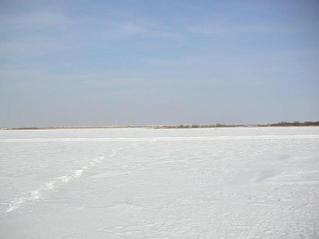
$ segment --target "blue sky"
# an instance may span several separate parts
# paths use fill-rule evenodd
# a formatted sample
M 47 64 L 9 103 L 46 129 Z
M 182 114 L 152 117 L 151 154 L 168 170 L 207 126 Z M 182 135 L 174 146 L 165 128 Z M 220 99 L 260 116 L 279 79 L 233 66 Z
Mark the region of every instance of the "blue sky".
M 261 123 L 265 122 L 319 120 L 319 2 L 307 0 L 247 1 L 194 1 L 170 0 L 127 1 L 28 1 L 0 0 L 0 127 L 105 125 L 122 124 L 165 124 L 250 123 Z

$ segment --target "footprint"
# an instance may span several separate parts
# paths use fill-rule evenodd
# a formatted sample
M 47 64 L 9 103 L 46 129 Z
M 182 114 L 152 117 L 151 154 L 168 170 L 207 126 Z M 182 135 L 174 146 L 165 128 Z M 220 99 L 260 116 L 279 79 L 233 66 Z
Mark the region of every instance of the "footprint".
M 255 179 L 255 182 L 259 182 L 257 183 L 264 181 L 268 179 L 276 176 L 280 174 L 277 170 L 273 169 L 265 169 L 267 170 L 262 170 L 257 176 Z

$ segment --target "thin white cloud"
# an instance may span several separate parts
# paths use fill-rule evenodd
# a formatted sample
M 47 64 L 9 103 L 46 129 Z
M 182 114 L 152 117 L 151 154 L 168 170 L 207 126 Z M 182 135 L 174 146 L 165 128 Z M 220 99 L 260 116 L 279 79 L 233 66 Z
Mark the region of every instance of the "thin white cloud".
M 66 16 L 60 13 L 55 12 L 43 11 L 35 11 L 37 12 L 33 12 L 14 14 L 4 14 L 0 15 L 0 25 L 3 27 L 26 28 L 52 27 L 61 26 L 68 24 L 71 20 Z
M 121 37 L 125 38 L 130 37 L 141 37 L 150 39 L 173 40 L 177 40 L 181 38 L 182 36 L 180 33 L 164 27 L 160 24 L 147 24 L 145 19 L 143 23 L 139 22 L 138 23 L 130 22 L 114 22 L 110 24 L 109 23 L 109 28 L 107 32 L 108 35 L 117 38 L 121 38 Z
M 293 28 L 286 26 L 275 26 L 265 25 L 243 24 L 237 24 L 215 23 L 202 23 L 204 24 L 200 24 L 187 27 L 187 31 L 192 34 L 196 34 L 210 36 L 227 34 L 254 33 L 268 34 L 269 33 L 291 33 L 301 31 L 304 29 Z

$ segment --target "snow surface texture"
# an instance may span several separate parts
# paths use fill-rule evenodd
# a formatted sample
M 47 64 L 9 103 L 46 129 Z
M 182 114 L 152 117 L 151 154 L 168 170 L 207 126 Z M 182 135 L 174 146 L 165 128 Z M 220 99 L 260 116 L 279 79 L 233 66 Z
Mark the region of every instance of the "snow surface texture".
M 298 128 L 236 128 L 214 129 L 101 129 L 0 131 L 0 239 L 23 238 L 95 238 L 244 238 L 319 238 L 319 127 L 300 127 Z

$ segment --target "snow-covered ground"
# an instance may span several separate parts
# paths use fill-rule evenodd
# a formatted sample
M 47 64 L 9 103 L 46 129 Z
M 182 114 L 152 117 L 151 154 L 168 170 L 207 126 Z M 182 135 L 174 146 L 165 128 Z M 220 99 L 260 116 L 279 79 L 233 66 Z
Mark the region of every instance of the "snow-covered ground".
M 242 128 L 208 129 L 103 129 L 0 131 L 0 239 L 67 238 L 184 238 L 277 238 L 319 238 L 319 127 L 301 127 L 297 128 Z

